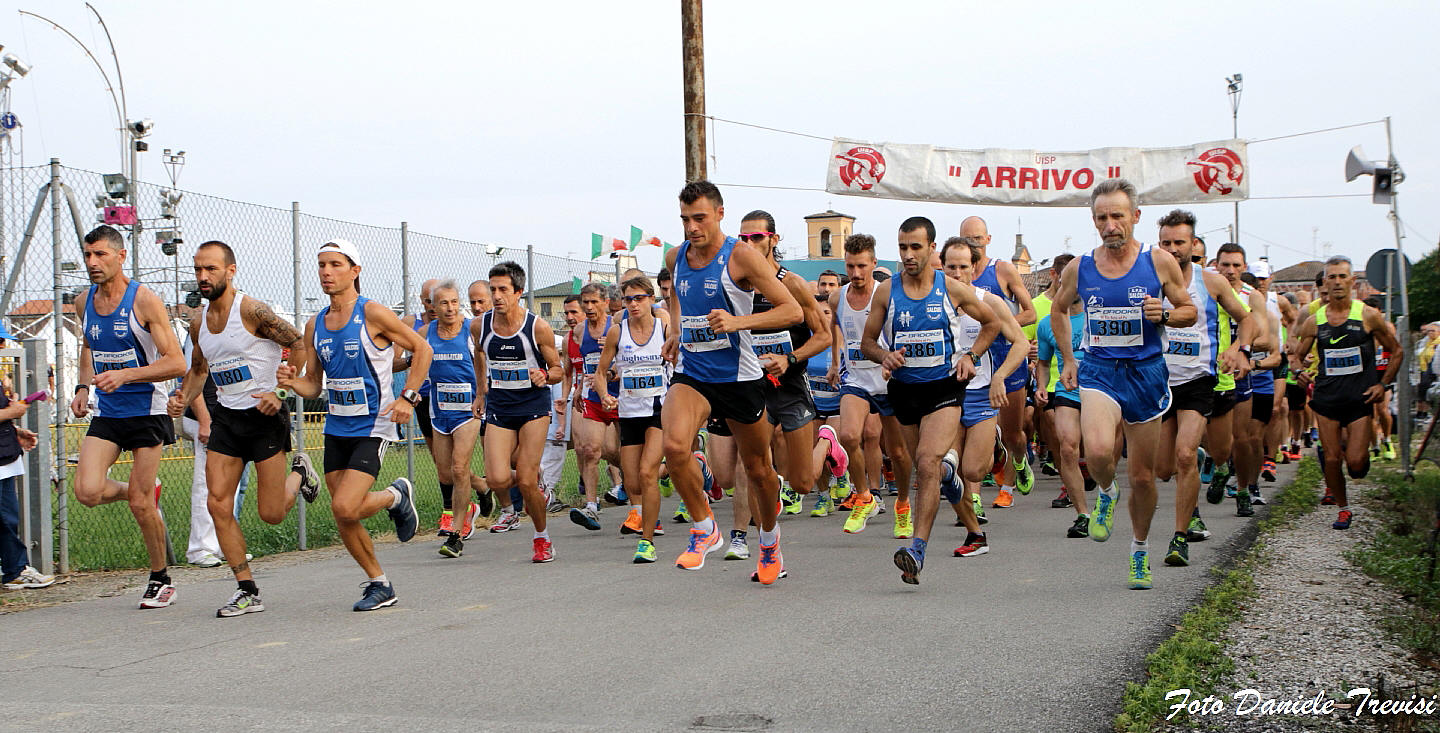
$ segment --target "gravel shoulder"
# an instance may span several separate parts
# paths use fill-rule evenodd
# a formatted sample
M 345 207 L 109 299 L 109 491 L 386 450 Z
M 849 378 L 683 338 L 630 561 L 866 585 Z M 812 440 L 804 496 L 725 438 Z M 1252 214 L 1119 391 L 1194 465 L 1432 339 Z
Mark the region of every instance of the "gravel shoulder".
M 1385 730 L 1400 722 L 1357 713 L 1356 700 L 1345 697 L 1353 688 L 1375 688 L 1382 674 L 1388 689 L 1405 689 L 1405 699 L 1417 684 L 1422 698 L 1440 691 L 1440 670 L 1423 664 L 1386 634 L 1382 622 L 1407 604 L 1394 589 L 1361 573 L 1346 557 L 1347 552 L 1373 538 L 1379 526 L 1364 483 L 1351 486 L 1359 510 L 1349 531 L 1333 531 L 1334 507 L 1323 506 L 1260 538 L 1252 568 L 1256 593 L 1222 638 L 1235 668 L 1216 689 L 1223 696 L 1224 711 L 1208 715 L 1193 715 L 1187 725 L 1173 726 L 1167 730 L 1206 730 L 1279 732 L 1329 730 Z M 1265 701 L 1302 701 L 1317 697 L 1336 703 L 1330 715 L 1284 715 L 1262 711 Z M 1420 729 L 1440 729 L 1440 718 L 1430 717 Z M 1237 695 L 1243 689 L 1259 693 Z

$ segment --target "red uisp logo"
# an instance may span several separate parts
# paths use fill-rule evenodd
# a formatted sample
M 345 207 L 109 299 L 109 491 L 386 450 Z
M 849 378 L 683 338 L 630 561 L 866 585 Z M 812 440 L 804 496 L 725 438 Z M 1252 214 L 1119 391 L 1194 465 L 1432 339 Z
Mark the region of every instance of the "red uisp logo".
M 868 191 L 884 177 L 886 170 L 886 165 L 883 155 L 873 148 L 861 146 L 850 149 L 847 153 L 834 156 L 840 162 L 838 173 L 843 183 L 848 187 L 858 186 L 862 191 Z
M 1199 156 L 1197 160 L 1188 161 L 1186 165 L 1194 167 L 1193 176 L 1198 188 L 1204 193 L 1229 194 L 1242 182 L 1245 173 L 1243 164 L 1239 156 L 1228 148 L 1215 148 L 1206 151 Z

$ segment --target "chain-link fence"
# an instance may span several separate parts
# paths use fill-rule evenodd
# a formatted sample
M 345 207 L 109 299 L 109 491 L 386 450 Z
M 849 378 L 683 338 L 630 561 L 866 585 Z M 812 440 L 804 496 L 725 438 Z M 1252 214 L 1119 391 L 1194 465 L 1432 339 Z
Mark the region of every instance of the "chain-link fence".
M 289 210 L 241 202 L 142 182 L 136 184 L 136 223 L 110 211 L 111 221 L 127 238 L 126 274 L 155 291 L 170 308 L 177 337 L 184 341 L 189 319 L 199 314 L 191 257 L 201 242 L 217 239 L 231 245 L 237 256 L 236 286 L 303 328 L 303 322 L 327 304 L 313 267 L 317 244 L 335 237 L 352 240 L 364 255 L 361 293 L 402 313 L 418 313 L 420 282 L 433 277 L 456 280 L 463 289 L 473 281 L 486 279 L 493 264 L 512 259 L 526 268 L 532 308 L 563 332 L 562 299 L 598 273 L 613 281 L 613 267 L 545 255 L 528 248 L 498 247 L 410 231 L 406 226 L 378 227 L 305 214 L 297 203 Z M 81 339 L 75 300 L 89 285 L 81 256 L 80 239 L 106 217 L 106 206 L 127 205 L 108 193 L 102 174 L 54 165 L 0 170 L 0 275 L 5 278 L 0 310 L 14 339 L 42 339 L 53 370 L 58 409 L 66 422 L 51 428 L 55 450 L 64 456 L 53 465 L 67 467 L 54 495 L 55 545 L 63 570 L 142 567 L 147 562 L 140 536 L 125 501 L 88 509 L 73 501 L 74 468 L 87 423 L 72 419 L 67 406 L 74 389 Z M 240 521 L 252 554 L 261 555 L 338 542 L 326 495 L 274 527 L 259 520 L 255 509 L 253 472 L 249 471 L 240 497 Z M 193 474 L 195 441 L 177 433 L 178 442 L 164 449 L 159 478 L 163 485 L 160 501 L 176 562 L 186 561 L 192 514 L 205 512 L 204 493 Z M 414 441 L 403 440 L 389 451 L 377 483 L 381 485 L 407 474 L 416 485 L 422 528 L 433 527 L 442 506 L 434 469 L 417 429 Z M 306 402 L 301 432 L 303 448 L 320 466 L 324 404 L 314 400 Z M 574 500 L 577 474 L 571 457 L 556 488 L 563 500 Z M 111 479 L 126 480 L 131 458 L 126 452 L 111 472 Z M 367 524 L 381 532 L 389 526 L 383 513 Z M 482 474 L 483 458 L 478 444 L 472 465 Z

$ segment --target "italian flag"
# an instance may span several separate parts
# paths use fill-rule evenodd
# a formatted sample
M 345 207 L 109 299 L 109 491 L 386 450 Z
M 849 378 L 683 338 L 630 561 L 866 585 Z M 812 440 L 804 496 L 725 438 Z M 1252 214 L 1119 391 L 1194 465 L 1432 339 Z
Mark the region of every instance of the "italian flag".
M 630 229 L 630 237 L 629 244 L 631 251 L 640 246 L 653 246 L 660 247 L 669 245 L 660 236 L 644 230 L 638 227 L 632 226 Z
M 592 259 L 599 257 L 607 251 L 616 252 L 621 252 L 629 250 L 627 244 L 624 239 L 609 237 L 596 233 L 592 233 Z

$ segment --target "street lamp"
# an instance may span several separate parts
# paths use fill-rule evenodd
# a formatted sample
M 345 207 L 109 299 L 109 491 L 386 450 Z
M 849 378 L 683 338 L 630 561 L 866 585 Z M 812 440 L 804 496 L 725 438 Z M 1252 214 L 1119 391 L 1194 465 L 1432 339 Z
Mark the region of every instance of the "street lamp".
M 1227 92 L 1232 110 L 1232 138 L 1238 138 L 1238 113 L 1243 87 L 1243 75 L 1237 72 L 1232 76 L 1226 77 Z M 1239 218 L 1239 200 L 1234 201 L 1234 232 L 1230 240 L 1238 244 L 1240 239 Z

